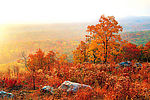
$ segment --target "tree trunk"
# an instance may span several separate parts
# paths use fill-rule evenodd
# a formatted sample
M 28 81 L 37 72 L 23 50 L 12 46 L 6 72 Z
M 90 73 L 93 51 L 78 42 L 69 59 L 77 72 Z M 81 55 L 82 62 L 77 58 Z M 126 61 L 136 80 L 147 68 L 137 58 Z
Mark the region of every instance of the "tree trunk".
M 149 62 L 148 59 L 150 57 L 147 57 L 147 64 Z
M 35 90 L 35 77 L 36 79 L 35 74 L 35 70 L 33 70 L 32 74 L 33 86 L 33 90 Z
M 94 58 L 94 65 L 96 62 L 95 50 L 93 54 Z
M 35 76 L 33 74 L 33 90 L 35 90 Z
M 108 57 L 107 52 L 107 45 L 108 47 L 107 42 L 107 37 L 106 37 L 105 50 L 105 59 L 104 63 L 107 63 L 107 55 Z

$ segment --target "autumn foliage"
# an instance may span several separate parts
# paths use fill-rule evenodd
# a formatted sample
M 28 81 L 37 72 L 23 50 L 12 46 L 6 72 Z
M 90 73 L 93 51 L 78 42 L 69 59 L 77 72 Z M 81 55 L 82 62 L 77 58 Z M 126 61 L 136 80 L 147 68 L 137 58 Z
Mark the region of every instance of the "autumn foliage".
M 122 40 L 119 34 L 120 31 L 122 31 L 122 27 L 118 23 L 113 16 L 105 17 L 103 14 L 100 19 L 98 24 L 89 26 L 87 28 L 88 35 L 87 33 L 86 37 L 86 41 L 81 41 L 77 48 L 73 52 L 73 62 L 68 62 L 68 56 L 64 54 L 60 54 L 54 51 L 45 52 L 41 49 L 39 49 L 34 53 L 31 54 L 23 59 L 22 60 L 26 69 L 22 73 L 16 66 L 14 70 L 10 71 L 9 69 L 7 73 L 0 73 L 1 77 L 0 78 L 0 89 L 2 89 L 13 93 L 16 95 L 16 99 L 35 99 L 50 100 L 54 99 L 71 100 L 131 100 L 149 100 L 150 94 L 149 92 L 150 88 L 150 67 L 149 63 L 150 57 L 150 41 L 144 45 L 138 46 L 127 41 Z M 78 90 L 76 93 L 72 93 L 68 94 L 64 91 L 60 91 L 56 89 L 64 82 L 64 81 L 68 81 L 66 80 L 82 84 L 86 84 L 91 86 L 92 90 L 88 88 Z M 55 93 L 51 95 L 48 93 L 41 93 L 40 89 L 47 85 L 56 88 Z M 122 67 L 118 63 L 122 61 L 130 61 L 132 62 L 130 66 Z M 142 66 L 137 66 L 136 63 L 137 61 L 142 62 Z
M 90 33 L 86 35 L 86 42 L 81 42 L 81 43 L 77 49 L 77 50 L 74 51 L 74 60 L 75 62 L 80 62 L 80 63 L 84 61 L 94 63 L 103 63 L 110 62 L 112 60 L 116 59 L 115 56 L 116 58 L 119 54 L 120 50 L 121 38 L 119 34 L 117 34 L 123 30 L 123 29 L 118 23 L 113 16 L 111 16 L 105 17 L 103 14 L 100 19 L 98 24 L 89 26 L 87 28 L 87 32 Z M 78 61 L 79 58 L 80 60 Z M 78 56 L 76 56 L 77 54 Z M 78 59 L 77 58 L 78 57 Z
M 123 30 L 122 26 L 118 25 L 118 23 L 113 16 L 111 16 L 105 17 L 103 14 L 100 19 L 98 24 L 89 26 L 88 25 L 87 30 L 88 34 L 84 37 L 86 37 L 86 41 L 81 41 L 81 42 L 77 48 L 73 51 L 73 55 L 74 63 L 81 63 L 85 62 L 94 63 L 117 63 L 123 61 L 133 61 L 131 60 L 140 61 L 147 61 L 148 63 L 150 56 L 150 42 L 147 42 L 144 47 L 143 45 L 138 46 L 127 41 L 121 39 L 119 32 L 120 32 Z

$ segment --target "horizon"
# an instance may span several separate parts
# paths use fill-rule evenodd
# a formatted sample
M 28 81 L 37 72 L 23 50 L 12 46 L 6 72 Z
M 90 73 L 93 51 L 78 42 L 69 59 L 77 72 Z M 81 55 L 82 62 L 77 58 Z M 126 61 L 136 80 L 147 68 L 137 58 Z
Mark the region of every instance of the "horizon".
M 90 20 L 92 21 L 88 21 L 74 22 L 23 22 L 9 23 L 0 23 L 0 27 L 2 25 L 43 25 L 41 24 L 45 25 L 43 24 L 47 25 L 45 24 L 51 25 L 55 25 L 59 24 L 57 25 L 64 24 L 85 24 L 90 23 L 88 24 L 92 23 L 96 23 L 99 21 L 97 20 Z M 132 16 L 118 17 L 114 16 L 117 21 L 121 21 L 125 19 L 132 18 L 142 18 L 143 17 L 150 18 L 150 16 Z M 99 17 L 100 19 L 100 16 Z

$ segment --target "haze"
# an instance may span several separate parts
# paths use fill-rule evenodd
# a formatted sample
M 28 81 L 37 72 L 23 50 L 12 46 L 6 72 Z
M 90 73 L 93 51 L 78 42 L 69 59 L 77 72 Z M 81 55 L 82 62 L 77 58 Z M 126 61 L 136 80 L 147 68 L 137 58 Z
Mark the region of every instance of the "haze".
M 0 3 L 0 24 L 9 24 L 24 23 L 22 24 L 29 23 L 27 24 L 34 23 L 63 23 L 82 22 L 86 22 L 97 21 L 102 14 L 115 16 L 116 18 L 120 18 L 128 16 L 150 16 L 150 0 L 1 0 Z

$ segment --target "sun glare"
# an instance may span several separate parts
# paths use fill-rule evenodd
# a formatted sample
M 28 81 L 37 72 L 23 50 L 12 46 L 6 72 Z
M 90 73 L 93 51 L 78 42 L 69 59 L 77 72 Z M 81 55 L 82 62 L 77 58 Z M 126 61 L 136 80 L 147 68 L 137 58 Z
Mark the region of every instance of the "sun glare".
M 0 24 L 0 42 L 3 43 L 5 39 L 5 31 L 4 30 L 6 25 Z
M 94 1 L 88 0 L 74 0 L 76 1 L 68 0 L 20 0 L 1 0 L 0 3 L 0 24 L 17 23 L 56 23 L 75 22 L 83 22 L 92 21 L 96 18 L 98 18 L 103 14 L 108 15 L 112 15 L 117 17 L 134 16 L 145 16 L 150 15 L 149 8 L 150 10 L 150 1 L 148 0 L 92 0 Z

